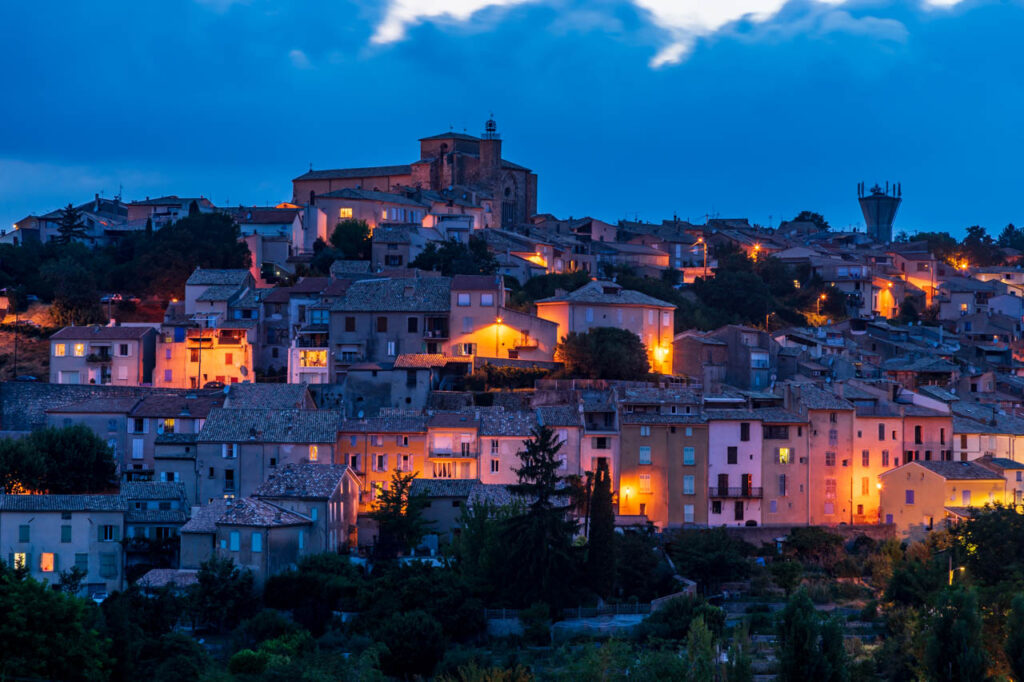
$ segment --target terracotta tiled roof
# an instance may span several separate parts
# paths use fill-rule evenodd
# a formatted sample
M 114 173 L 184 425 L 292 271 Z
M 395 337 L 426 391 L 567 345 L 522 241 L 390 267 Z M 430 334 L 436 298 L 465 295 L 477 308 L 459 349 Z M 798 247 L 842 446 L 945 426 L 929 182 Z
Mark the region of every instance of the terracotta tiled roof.
M 231 385 L 224 403 L 224 407 L 237 408 L 271 408 L 282 409 L 302 407 L 307 404 L 308 390 L 304 384 L 260 384 L 240 383 Z
M 538 423 L 553 427 L 558 426 L 580 426 L 582 422 L 579 411 L 575 405 L 555 405 L 553 406 L 541 406 L 536 408 Z
M 227 508 L 227 501 L 222 499 L 215 499 L 208 504 L 193 508 L 191 518 L 179 530 L 180 533 L 212 534 L 216 532 L 216 522 L 224 513 Z
M 297 177 L 293 181 L 371 177 L 381 177 L 401 175 L 407 175 L 411 173 L 411 165 L 394 165 L 386 166 L 321 170 L 316 171 L 312 170 Z
M 536 301 L 537 304 L 563 302 L 620 305 L 642 305 L 666 308 L 676 308 L 674 304 L 660 300 L 637 291 L 623 289 L 620 285 L 606 281 L 593 281 L 569 293 Z M 605 292 L 610 289 L 612 293 Z
M 269 474 L 266 481 L 257 487 L 252 496 L 258 498 L 276 498 L 327 499 L 337 490 L 346 471 L 346 466 L 311 463 L 289 464 Z
M 363 420 L 349 419 L 344 422 L 340 430 L 347 433 L 427 433 L 427 416 L 390 416 L 385 417 L 370 418 Z
M 51 336 L 50 340 L 89 340 L 102 341 L 135 340 L 141 339 L 148 333 L 155 333 L 154 328 L 149 326 L 71 326 L 63 328 Z
M 237 269 L 207 269 L 197 268 L 188 278 L 185 285 L 205 285 L 214 286 L 218 285 L 222 286 L 226 285 L 239 286 L 245 283 L 249 274 L 249 270 Z
M 429 497 L 468 497 L 473 488 L 481 484 L 475 479 L 425 479 L 417 478 L 412 481 L 411 494 L 423 494 Z
M 520 436 L 524 438 L 529 437 L 533 429 L 537 427 L 537 416 L 535 412 L 519 412 L 499 410 L 482 410 L 479 432 L 481 436 Z
M 0 495 L 0 511 L 39 512 L 69 512 L 86 511 L 109 512 L 123 512 L 127 510 L 127 503 L 124 496 L 120 494 L 95 494 L 91 495 Z
M 139 397 L 102 397 L 98 398 L 56 407 L 46 410 L 50 414 L 78 413 L 101 414 L 128 414 L 136 404 L 140 402 Z
M 223 525 L 269 527 L 278 527 L 300 525 L 311 525 L 312 521 L 306 517 L 273 504 L 254 498 L 243 498 L 231 502 L 216 523 L 218 526 Z
M 353 283 L 342 298 L 331 307 L 333 311 L 400 312 L 447 312 L 450 307 L 450 279 L 445 277 L 424 277 L 422 278 L 362 280 Z
M 437 413 L 429 417 L 428 426 L 432 428 L 468 428 L 476 429 L 479 425 L 479 419 L 477 415 L 474 411 L 467 411 L 465 412 Z
M 186 393 L 161 393 L 147 395 L 135 405 L 130 414 L 135 417 L 172 418 L 181 416 L 189 418 L 205 418 L 211 409 L 223 405 L 225 398 L 223 391 L 213 391 L 205 390 Z
M 993 471 L 973 462 L 939 461 L 923 461 L 919 460 L 905 466 L 919 465 L 939 475 L 948 480 L 1002 480 L 1002 478 Z
M 338 430 L 342 423 L 342 412 L 334 410 L 298 409 L 236 409 L 214 408 L 210 413 L 199 435 L 198 442 L 230 443 L 235 442 L 292 443 L 312 443 L 323 444 L 336 442 Z

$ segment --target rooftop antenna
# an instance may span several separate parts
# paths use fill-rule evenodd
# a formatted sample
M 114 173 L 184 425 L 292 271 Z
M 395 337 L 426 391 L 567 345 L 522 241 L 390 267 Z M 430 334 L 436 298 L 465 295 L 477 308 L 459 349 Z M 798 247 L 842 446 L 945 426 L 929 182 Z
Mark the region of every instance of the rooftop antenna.
M 309 171 L 313 172 L 313 164 L 311 160 L 309 163 Z

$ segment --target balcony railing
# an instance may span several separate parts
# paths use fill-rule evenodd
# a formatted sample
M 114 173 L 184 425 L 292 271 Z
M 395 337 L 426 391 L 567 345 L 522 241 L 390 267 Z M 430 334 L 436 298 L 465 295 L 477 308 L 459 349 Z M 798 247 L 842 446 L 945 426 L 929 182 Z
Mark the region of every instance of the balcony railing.
M 762 498 L 763 487 L 733 487 L 715 486 L 709 488 L 709 497 L 714 498 Z
M 108 363 L 112 361 L 112 356 L 108 353 L 90 353 L 86 358 L 86 363 Z
M 445 339 L 449 338 L 447 330 L 440 330 L 436 329 L 432 330 L 428 329 L 423 331 L 423 339 Z

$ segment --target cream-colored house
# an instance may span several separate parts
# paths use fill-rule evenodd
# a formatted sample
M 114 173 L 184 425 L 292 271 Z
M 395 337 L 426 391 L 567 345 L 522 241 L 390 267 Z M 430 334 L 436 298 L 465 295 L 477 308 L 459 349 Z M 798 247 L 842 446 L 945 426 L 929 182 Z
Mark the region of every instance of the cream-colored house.
M 880 518 L 883 522 L 893 524 L 903 536 L 918 537 L 937 527 L 941 528 L 943 522 L 968 517 L 971 508 L 1006 502 L 1006 482 L 1003 476 L 974 462 L 936 461 L 914 461 L 880 474 Z

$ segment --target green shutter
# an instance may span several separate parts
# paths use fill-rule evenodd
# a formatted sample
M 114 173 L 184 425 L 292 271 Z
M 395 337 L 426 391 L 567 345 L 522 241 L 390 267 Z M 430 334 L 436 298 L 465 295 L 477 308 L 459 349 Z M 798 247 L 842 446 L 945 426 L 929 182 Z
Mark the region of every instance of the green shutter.
M 120 526 L 114 524 L 113 529 L 113 540 L 116 541 L 120 541 Z
M 53 565 L 54 573 L 59 573 L 61 569 L 60 568 L 60 555 L 55 552 L 54 555 L 54 561 Z
M 97 528 L 97 541 L 102 542 L 104 539 L 104 526 L 102 525 L 98 525 Z

